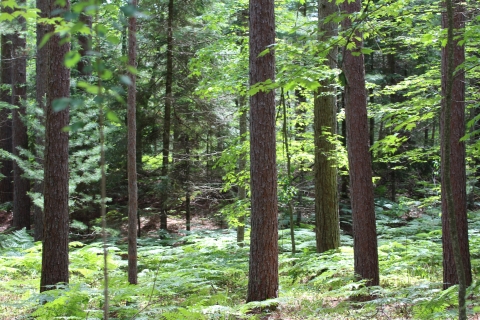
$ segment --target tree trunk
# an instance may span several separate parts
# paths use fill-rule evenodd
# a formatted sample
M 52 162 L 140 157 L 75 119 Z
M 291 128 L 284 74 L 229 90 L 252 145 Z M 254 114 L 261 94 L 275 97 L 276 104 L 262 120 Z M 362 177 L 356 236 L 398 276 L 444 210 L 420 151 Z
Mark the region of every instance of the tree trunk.
M 441 139 L 442 143 L 441 153 L 442 167 L 442 182 L 441 186 L 442 204 L 442 232 L 443 254 L 443 281 L 445 289 L 459 282 L 454 254 L 460 253 L 467 287 L 472 283 L 472 277 L 469 248 L 466 197 L 466 177 L 465 160 L 466 156 L 465 143 L 459 140 L 465 135 L 465 75 L 463 70 L 449 72 L 450 67 L 453 71 L 464 62 L 465 58 L 464 46 L 459 45 L 457 39 L 442 49 L 442 89 L 444 96 L 442 103 Z M 455 1 L 453 21 L 453 28 L 459 32 L 465 27 L 464 12 L 464 7 L 459 1 Z M 458 234 L 459 248 L 458 253 L 453 249 L 454 241 L 450 233 L 450 221 L 448 216 L 451 204 L 454 209 L 455 221 Z M 451 180 L 453 203 L 448 202 L 448 180 Z M 448 28 L 448 21 L 447 14 L 443 13 L 442 20 L 442 28 Z M 448 50 L 453 50 L 452 55 L 453 66 L 449 65 Z M 450 118 L 448 122 L 447 107 L 451 107 Z M 447 142 L 449 143 L 449 153 L 447 149 Z M 449 160 L 449 168 L 445 165 Z
M 13 68 L 13 102 L 18 108 L 13 111 L 13 154 L 24 160 L 28 160 L 21 156 L 18 148 L 28 150 L 28 142 L 27 127 L 22 118 L 26 115 L 26 100 L 27 96 L 26 83 L 26 56 L 25 52 L 26 46 L 26 41 L 25 34 L 20 34 L 16 32 L 13 37 L 13 55 L 14 59 Z M 24 172 L 16 161 L 13 165 L 14 173 L 14 191 L 13 226 L 17 229 L 25 228 L 29 230 L 31 225 L 30 218 L 30 199 L 27 193 L 30 189 L 30 181 L 22 176 Z M 26 19 L 20 16 L 16 19 L 22 27 L 22 31 L 26 31 Z
M 247 128 L 247 107 L 243 104 L 245 104 L 245 96 L 240 96 L 238 100 L 239 102 L 238 104 L 241 112 L 239 122 L 240 145 L 242 146 L 246 142 Z M 243 246 L 245 238 L 245 212 L 242 211 L 240 216 L 238 218 L 239 225 L 237 227 L 237 242 L 239 246 Z M 246 198 L 246 186 L 242 183 L 240 183 L 238 191 L 238 198 L 240 202 L 244 201 Z M 243 172 L 247 166 L 246 155 L 242 153 L 239 157 L 239 172 Z
M 352 210 L 354 241 L 354 272 L 361 279 L 366 279 L 369 286 L 379 284 L 379 274 L 376 227 L 373 191 L 371 160 L 369 149 L 369 136 L 367 112 L 367 92 L 365 86 L 364 55 L 359 52 L 363 45 L 362 35 L 357 30 L 349 41 L 355 43 L 356 47 L 353 52 L 345 48 L 343 54 L 343 71 L 345 75 L 345 101 L 348 155 L 350 174 L 350 190 Z M 344 2 L 341 8 L 349 14 L 359 12 L 361 8 L 361 0 L 356 0 L 350 3 Z M 342 23 L 344 29 L 349 29 L 352 25 L 351 19 L 347 18 Z
M 69 97 L 70 91 L 70 70 L 63 65 L 64 55 L 70 51 L 70 43 L 65 41 L 56 33 L 47 43 L 49 60 L 48 84 L 46 104 L 46 124 L 44 190 L 44 235 L 42 255 L 42 265 L 40 291 L 52 289 L 52 285 L 69 282 L 68 233 L 69 229 L 68 186 L 68 133 L 61 130 L 69 124 L 69 108 L 54 113 L 51 103 L 57 98 Z M 65 6 L 60 7 L 55 0 L 49 0 L 49 7 L 54 11 L 69 10 L 70 5 L 69 1 L 65 1 Z
M 128 128 L 128 190 L 129 197 L 128 208 L 128 280 L 130 284 L 137 284 L 137 222 L 138 200 L 136 156 L 136 77 L 134 73 L 129 73 L 131 83 L 128 87 L 128 110 L 127 114 Z M 129 23 L 128 32 L 128 65 L 134 68 L 136 67 L 136 53 L 137 41 L 136 39 L 137 25 L 136 17 L 133 13 L 128 19 Z M 137 6 L 137 0 L 130 0 L 130 4 L 136 8 Z
M 90 76 L 92 72 L 92 68 L 90 62 L 88 58 L 91 47 L 91 35 L 81 34 L 78 37 L 79 48 L 79 52 L 82 58 L 77 65 L 77 69 L 81 76 L 85 77 Z M 91 29 L 92 27 L 92 17 L 84 12 L 80 12 L 79 21 L 83 22 L 85 26 Z M 86 0 L 81 0 L 84 1 Z
M 274 90 L 261 91 L 250 97 L 250 121 L 251 195 L 251 237 L 247 302 L 264 300 L 277 297 L 279 285 L 278 278 L 278 226 L 276 152 L 275 117 L 275 94 Z M 258 55 L 269 46 L 275 43 L 274 0 L 250 0 L 249 8 L 250 24 L 249 28 L 250 48 L 250 86 L 269 80 L 274 81 L 275 77 L 275 62 L 273 50 L 261 57 Z
M 321 80 L 320 87 L 314 94 L 314 130 L 315 152 L 315 205 L 316 235 L 316 248 L 319 253 L 338 248 L 340 243 L 339 215 L 337 181 L 337 166 L 334 155 L 335 151 L 335 147 L 329 140 L 336 132 L 337 123 L 336 119 L 337 115 L 337 110 L 335 82 L 331 80 Z M 325 18 L 333 14 L 338 11 L 338 7 L 335 2 L 324 0 L 320 0 L 318 5 L 319 25 L 319 41 L 321 42 L 338 35 L 338 23 L 332 21 L 324 23 Z M 328 54 L 326 63 L 331 69 L 336 68 L 337 64 L 337 56 L 338 50 L 335 45 Z
M 44 115 L 45 111 L 45 101 L 47 88 L 49 67 L 48 64 L 48 45 L 46 45 L 41 48 L 38 47 L 44 36 L 48 31 L 48 25 L 41 23 L 37 23 L 37 35 L 36 78 L 36 97 L 37 107 L 43 112 L 36 115 L 41 128 L 46 125 Z M 37 165 L 38 163 L 42 168 L 44 164 L 44 155 L 45 133 L 41 130 L 37 129 L 35 132 L 35 154 Z M 43 211 L 40 206 L 34 205 L 34 237 L 35 241 L 39 241 L 43 240 Z M 36 5 L 40 11 L 39 14 L 40 18 L 46 18 L 47 14 L 48 2 L 45 0 L 37 0 Z M 34 188 L 34 193 L 40 193 L 43 199 L 44 189 L 44 182 L 42 178 L 42 181 L 35 181 Z
M 13 57 L 12 50 L 12 35 L 1 35 L 1 63 L 0 67 L 1 75 L 1 83 L 4 87 L 0 89 L 0 100 L 9 104 L 13 103 L 11 94 Z M 13 162 L 10 160 L 3 160 L 0 164 L 0 171 L 5 177 L 0 180 L 0 203 L 8 202 L 13 200 Z M 0 110 L 0 148 L 8 152 L 12 153 L 12 120 L 8 117 L 12 112 L 8 109 L 4 108 Z M 12 9 L 8 7 L 1 8 L 2 12 L 12 13 Z
M 161 198 L 162 200 L 162 207 L 160 217 L 160 227 L 163 231 L 167 229 L 168 195 L 169 182 L 168 175 L 169 170 L 168 168 L 169 160 L 170 138 L 171 110 L 173 102 L 172 85 L 173 87 L 173 13 L 174 5 L 173 0 L 169 0 L 168 6 L 167 37 L 167 50 L 166 83 L 164 119 L 163 144 L 163 150 L 162 167 L 161 174 L 164 181 Z

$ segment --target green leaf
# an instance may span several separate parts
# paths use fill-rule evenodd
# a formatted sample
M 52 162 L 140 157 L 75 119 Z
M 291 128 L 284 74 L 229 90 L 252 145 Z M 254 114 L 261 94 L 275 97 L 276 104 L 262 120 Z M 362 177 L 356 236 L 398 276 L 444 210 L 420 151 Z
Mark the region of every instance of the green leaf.
M 52 33 L 49 33 L 45 34 L 40 43 L 38 47 L 41 48 L 44 46 L 53 35 L 54 33 L 50 32 Z
M 68 98 L 63 97 L 65 98 L 60 98 L 53 100 L 52 105 L 52 109 L 56 112 L 58 112 L 68 108 L 69 105 L 72 99 Z
M 67 68 L 71 68 L 77 65 L 77 63 L 81 60 L 81 56 L 79 52 L 78 54 L 78 51 L 70 51 L 65 55 L 64 62 L 64 63 Z
M 262 57 L 264 56 L 270 52 L 270 48 L 268 48 L 259 53 L 260 54 L 256 57 Z
M 129 86 L 133 84 L 133 82 L 132 82 L 130 77 L 126 75 L 121 75 L 120 77 L 120 81 L 125 84 Z
M 117 123 L 121 124 L 121 122 L 117 115 L 112 111 L 110 110 L 106 112 L 106 116 L 107 118 L 110 122 Z
M 365 54 L 369 54 L 374 52 L 374 50 L 369 48 L 362 47 L 361 49 L 361 53 Z
M 78 121 L 69 126 L 64 127 L 62 130 L 64 132 L 75 132 L 81 129 L 85 126 L 85 123 L 80 121 Z

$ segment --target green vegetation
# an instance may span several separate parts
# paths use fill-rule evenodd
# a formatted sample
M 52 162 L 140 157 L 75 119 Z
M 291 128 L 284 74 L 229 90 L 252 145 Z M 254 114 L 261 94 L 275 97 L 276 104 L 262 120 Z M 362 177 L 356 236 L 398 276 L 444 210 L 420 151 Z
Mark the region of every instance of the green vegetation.
M 232 230 L 196 231 L 166 238 L 150 237 L 139 239 L 139 286 L 128 285 L 126 276 L 125 243 L 121 237 L 110 237 L 109 252 L 110 317 L 120 319 L 258 319 L 269 314 L 275 319 L 389 319 L 393 318 L 420 319 L 450 319 L 455 317 L 456 292 L 454 287 L 442 292 L 441 239 L 441 227 L 438 209 L 423 210 L 421 217 L 406 220 L 398 216 L 397 211 L 378 208 L 379 251 L 381 287 L 365 287 L 353 278 L 353 256 L 351 236 L 342 235 L 342 245 L 339 250 L 316 255 L 314 232 L 309 228 L 296 228 L 295 235 L 298 253 L 294 257 L 290 255 L 291 244 L 288 230 L 280 230 L 280 293 L 277 299 L 245 304 L 248 267 L 248 247 L 237 247 L 235 234 Z M 99 242 L 84 243 L 77 241 L 70 242 L 70 265 L 71 281 L 68 286 L 38 294 L 39 274 L 41 263 L 41 243 L 35 243 L 24 230 L 1 236 L 0 285 L 2 304 L 0 318 L 5 319 L 35 318 L 40 319 L 66 318 L 71 319 L 101 319 L 103 296 L 102 248 Z M 475 277 L 480 270 L 480 212 L 470 212 L 472 266 Z M 468 290 L 468 314 L 478 312 L 480 286 L 475 282 Z M 374 296 L 371 300 L 364 301 L 367 294 Z M 415 206 L 407 210 L 417 210 Z

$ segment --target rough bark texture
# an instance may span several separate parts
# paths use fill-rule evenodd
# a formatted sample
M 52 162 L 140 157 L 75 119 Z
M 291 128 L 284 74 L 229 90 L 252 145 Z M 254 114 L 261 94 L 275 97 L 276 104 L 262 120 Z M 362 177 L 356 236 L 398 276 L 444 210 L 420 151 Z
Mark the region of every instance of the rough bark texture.
M 367 112 L 367 94 L 365 86 L 364 55 L 354 56 L 351 51 L 345 48 L 343 54 L 343 71 L 346 79 L 345 90 L 345 99 L 347 142 L 350 176 L 350 193 L 352 209 L 354 240 L 354 270 L 359 279 L 367 279 L 367 285 L 379 285 L 379 279 L 378 255 L 374 205 L 371 160 L 369 149 L 369 134 Z M 360 0 L 349 3 L 345 2 L 342 5 L 342 10 L 348 13 L 360 12 L 361 6 Z M 364 43 L 354 38 L 363 36 L 358 32 L 354 32 L 350 41 L 355 42 L 357 54 Z M 347 18 L 342 23 L 344 30 L 352 26 L 351 20 Z
M 163 147 L 162 168 L 161 173 L 165 180 L 164 186 L 161 197 L 162 199 L 162 211 L 160 217 L 160 229 L 167 230 L 167 215 L 168 187 L 169 183 L 167 178 L 169 169 L 170 132 L 171 128 L 171 111 L 173 100 L 172 88 L 173 84 L 173 14 L 174 4 L 173 0 L 169 0 L 168 9 L 167 34 L 167 55 L 166 78 L 165 106 L 164 115 Z
M 61 38 L 55 34 L 48 42 L 49 70 L 46 104 L 46 122 L 44 192 L 44 235 L 42 255 L 42 265 L 40 291 L 51 289 L 49 286 L 59 283 L 68 283 L 69 279 L 68 265 L 69 261 L 68 254 L 68 233 L 69 229 L 68 186 L 68 133 L 61 130 L 69 123 L 69 108 L 55 113 L 52 108 L 53 100 L 64 97 L 69 97 L 70 89 L 70 70 L 63 65 L 65 55 L 70 49 L 70 42 L 60 44 Z M 61 8 L 57 5 L 55 0 L 49 0 L 49 12 L 59 9 L 68 9 L 70 4 L 67 0 L 65 7 Z
M 459 139 L 465 135 L 465 75 L 463 70 L 455 73 L 453 80 L 452 87 L 450 129 L 450 179 L 452 184 L 452 188 L 456 221 L 460 248 L 467 286 L 471 286 L 472 278 L 468 234 L 467 207 L 466 188 L 466 177 L 465 160 L 466 156 L 465 143 Z M 455 284 L 458 284 L 457 270 L 455 266 L 454 253 L 452 247 L 452 240 L 449 233 L 448 208 L 446 197 L 446 184 L 442 183 L 441 189 L 442 201 L 442 232 L 443 254 L 443 281 L 445 289 Z M 465 56 L 464 46 L 459 46 L 458 41 L 454 40 L 453 45 L 454 49 L 453 56 L 454 63 L 453 67 L 454 71 L 458 66 L 464 62 Z M 464 28 L 465 24 L 464 10 L 463 6 L 456 1 L 454 19 L 454 28 L 459 29 Z M 447 44 L 447 47 L 442 49 L 442 91 L 445 97 L 446 92 L 448 63 L 446 51 L 451 44 Z M 444 144 L 445 128 L 443 124 L 445 115 L 444 108 L 442 108 L 441 123 L 442 148 L 441 155 L 443 164 L 446 159 L 445 148 Z M 442 19 L 442 27 L 447 29 L 447 17 L 444 12 Z M 444 98 L 442 104 L 446 103 Z M 442 172 L 442 176 L 447 172 Z
M 45 124 L 44 112 L 45 112 L 45 102 L 48 79 L 48 46 L 44 46 L 41 48 L 37 48 L 46 33 L 48 32 L 48 25 L 37 23 L 37 39 L 36 74 L 36 100 L 38 108 L 42 109 L 42 114 L 37 115 L 38 121 L 41 125 Z M 42 208 L 38 206 L 34 206 L 34 211 L 33 215 L 34 219 L 34 237 L 35 241 L 39 241 L 43 239 L 43 212 Z M 45 138 L 45 132 L 42 130 L 35 130 L 35 150 L 36 162 L 43 167 L 44 163 L 43 153 Z M 47 12 L 48 4 L 46 0 L 37 0 L 36 5 L 40 11 L 39 14 L 41 18 L 47 17 Z M 43 196 L 44 190 L 44 182 L 43 181 L 35 181 L 34 188 L 34 192 L 39 193 Z
M 7 86 L 11 86 L 12 82 L 12 68 L 13 64 L 12 43 L 12 35 L 1 35 L 1 63 L 0 67 L 1 71 L 1 85 Z M 0 203 L 8 202 L 13 200 L 13 162 L 8 160 L 3 160 L 0 164 L 0 173 L 6 177 L 0 180 Z M 4 108 L 0 110 L 0 148 L 11 153 L 12 151 L 12 122 L 9 118 L 11 111 Z M 11 88 L 7 88 L 3 89 L 0 89 L 0 101 L 8 103 L 12 103 Z M 2 8 L 2 12 L 12 12 L 11 8 Z
M 128 190 L 129 197 L 128 210 L 128 279 L 130 284 L 137 284 L 137 222 L 138 200 L 137 175 L 136 158 L 136 77 L 134 73 L 129 73 L 131 83 L 128 88 L 128 113 L 127 117 L 128 125 Z M 131 67 L 136 67 L 136 52 L 137 42 L 136 38 L 137 24 L 136 17 L 133 15 L 129 17 L 128 51 L 128 62 Z M 130 4 L 135 7 L 137 6 L 137 0 L 131 0 Z
M 336 132 L 337 120 L 336 122 L 337 113 L 336 92 L 333 79 L 320 81 L 321 87 L 315 92 L 314 99 L 314 130 L 315 152 L 315 208 L 316 230 L 316 246 L 317 252 L 324 252 L 328 250 L 339 248 L 340 243 L 339 212 L 338 204 L 337 177 L 337 169 L 334 155 L 335 147 L 329 140 Z M 324 24 L 324 19 L 329 16 L 338 11 L 338 7 L 334 2 L 326 0 L 320 0 L 318 8 L 319 20 L 320 42 L 334 36 L 338 35 L 338 23 L 331 21 Z M 336 68 L 338 50 L 335 45 L 329 52 L 326 63 L 331 69 Z
M 19 107 L 12 112 L 13 126 L 12 135 L 13 133 L 13 154 L 21 158 L 18 148 L 28 149 L 28 142 L 27 127 L 22 119 L 25 115 L 26 111 L 26 106 L 25 106 L 27 94 L 26 85 L 26 53 L 25 55 L 26 42 L 25 35 L 17 32 L 13 35 L 13 54 L 14 60 L 13 67 L 13 104 Z M 25 228 L 29 230 L 31 225 L 30 218 L 30 210 L 31 204 L 30 199 L 27 193 L 30 189 L 30 181 L 22 176 L 24 172 L 15 161 L 13 165 L 14 173 L 14 191 L 13 226 L 17 229 Z M 19 17 L 17 20 L 22 27 L 23 32 L 27 26 L 24 17 Z
M 247 301 L 260 301 L 278 296 L 278 226 L 276 153 L 275 118 L 275 94 L 272 89 L 267 92 L 261 91 L 250 97 L 250 139 L 251 183 L 251 237 Z M 275 73 L 275 63 L 273 50 L 261 57 L 257 56 L 270 45 L 275 44 L 274 0 L 250 0 L 249 8 L 250 12 L 250 86 L 269 80 L 274 81 Z

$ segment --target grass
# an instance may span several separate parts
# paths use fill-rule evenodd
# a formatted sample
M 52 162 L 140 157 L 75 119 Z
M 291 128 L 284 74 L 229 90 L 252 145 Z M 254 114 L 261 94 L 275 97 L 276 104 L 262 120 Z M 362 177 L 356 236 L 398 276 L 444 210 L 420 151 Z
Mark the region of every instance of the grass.
M 394 228 L 387 226 L 399 219 L 380 213 L 378 219 L 381 286 L 368 288 L 353 277 L 353 252 L 349 236 L 342 236 L 342 248 L 323 254 L 315 254 L 314 232 L 308 228 L 296 229 L 298 254 L 293 257 L 289 251 L 291 247 L 288 231 L 280 232 L 280 297 L 266 302 L 245 303 L 248 269 L 248 248 L 237 247 L 234 230 L 195 231 L 176 238 L 143 238 L 139 240 L 139 285 L 135 286 L 127 284 L 127 261 L 122 259 L 126 252 L 126 244 L 119 238 L 110 238 L 109 271 L 110 313 L 112 319 L 367 319 L 455 319 L 456 288 L 441 290 L 442 273 L 440 227 L 438 212 L 433 211 Z M 41 243 L 34 243 L 24 230 L 7 235 L 1 235 L 0 282 L 1 319 L 101 319 L 103 306 L 102 247 L 98 242 L 88 244 L 76 241 L 70 243 L 70 263 L 71 277 L 69 286 L 42 294 L 38 294 L 41 263 Z M 472 266 L 475 280 L 479 270 L 480 244 L 480 213 L 470 213 L 470 234 Z M 480 286 L 475 282 L 469 290 L 469 311 L 471 319 L 478 311 Z M 369 295 L 373 299 L 358 299 Z

